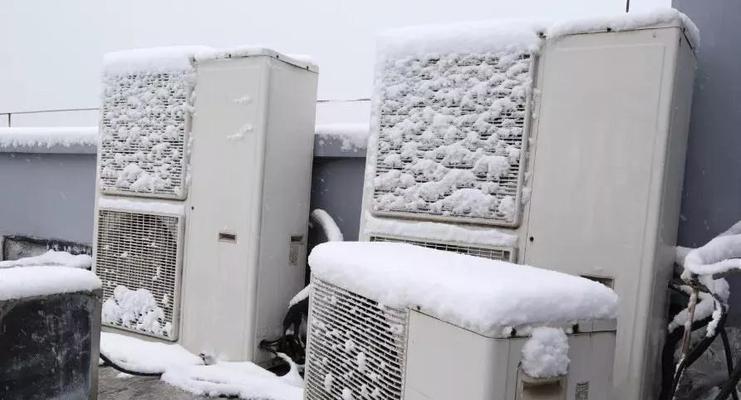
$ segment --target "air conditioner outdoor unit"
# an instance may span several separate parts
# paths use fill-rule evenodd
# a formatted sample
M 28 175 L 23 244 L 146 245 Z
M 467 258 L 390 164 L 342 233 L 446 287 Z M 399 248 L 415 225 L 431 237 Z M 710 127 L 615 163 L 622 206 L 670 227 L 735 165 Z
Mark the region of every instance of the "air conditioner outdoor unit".
M 253 48 L 223 50 L 190 47 L 137 50 L 110 54 L 106 57 L 98 159 L 98 189 L 93 267 L 103 283 L 103 325 L 109 328 L 180 343 L 195 354 L 206 353 L 226 359 L 262 361 L 268 355 L 258 351 L 259 340 L 280 336 L 286 303 L 304 285 L 306 244 L 317 77 L 317 66 L 267 49 Z
M 658 12 L 554 24 L 513 21 L 402 29 L 381 38 L 374 91 L 360 240 L 406 242 L 538 266 L 546 266 L 594 279 L 613 287 L 621 298 L 614 376 L 615 399 L 652 399 L 658 395 L 661 350 L 667 321 L 667 285 L 672 272 L 695 63 L 693 49 L 698 43 L 696 28 L 685 16 L 672 9 Z
M 332 242 L 315 247 L 309 259 L 313 271 L 308 336 L 305 399 L 312 400 L 358 399 L 450 400 L 608 399 L 615 339 L 614 313 L 617 299 L 611 290 L 595 282 L 561 273 L 396 243 Z

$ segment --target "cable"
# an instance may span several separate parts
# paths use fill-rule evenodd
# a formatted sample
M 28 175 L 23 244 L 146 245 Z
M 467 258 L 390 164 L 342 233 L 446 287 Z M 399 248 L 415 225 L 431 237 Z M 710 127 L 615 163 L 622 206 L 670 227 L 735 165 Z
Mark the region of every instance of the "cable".
M 148 373 L 130 370 L 117 364 L 101 352 L 99 356 L 104 362 L 104 366 L 106 365 L 112 367 L 120 372 L 125 373 L 130 375 L 148 377 L 161 377 L 162 373 Z

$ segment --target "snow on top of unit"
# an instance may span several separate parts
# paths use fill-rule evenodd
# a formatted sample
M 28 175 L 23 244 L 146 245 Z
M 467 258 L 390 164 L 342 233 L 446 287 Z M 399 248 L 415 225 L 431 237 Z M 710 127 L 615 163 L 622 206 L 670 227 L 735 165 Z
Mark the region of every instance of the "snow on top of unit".
M 40 256 L 26 257 L 15 260 L 10 260 L 0 261 L 0 268 L 28 266 L 61 266 L 75 268 L 80 268 L 89 269 L 92 265 L 92 257 L 86 254 L 73 255 L 64 251 L 50 250 Z
M 161 373 L 171 366 L 182 366 L 202 364 L 202 360 L 177 344 L 169 344 L 141 340 L 125 335 L 105 332 L 101 332 L 100 352 L 117 364 L 131 370 L 144 373 Z
M 0 268 L 0 301 L 5 300 L 74 292 L 88 292 L 101 288 L 101 281 L 93 272 L 78 268 L 37 266 Z
M 296 66 L 313 71 L 318 71 L 318 67 L 311 57 L 312 56 L 301 54 L 285 54 L 266 47 L 251 45 L 239 46 L 223 48 L 206 48 L 200 49 L 194 53 L 194 58 L 198 61 L 203 61 L 226 58 L 234 58 L 254 56 L 267 56 L 275 58 Z
M 699 30 L 689 17 L 673 8 L 659 8 L 651 11 L 629 13 L 570 20 L 559 21 L 551 24 L 546 32 L 547 38 L 554 38 L 567 35 L 611 30 L 612 31 L 624 31 L 655 27 L 675 23 L 686 28 L 686 33 L 691 43 L 695 46 L 700 46 L 700 35 Z
M 492 228 L 484 228 L 475 226 L 457 225 L 390 218 L 374 217 L 370 212 L 366 212 L 366 217 L 364 221 L 364 232 L 370 235 L 391 236 L 414 238 L 422 238 L 444 242 L 457 242 L 475 245 L 512 247 L 517 243 L 517 236 Z
M 97 127 L 11 127 L 9 128 L 0 128 L 0 148 L 8 149 L 17 148 L 35 148 L 48 149 L 56 147 L 68 147 L 78 146 L 94 148 L 97 144 L 98 139 L 97 132 Z
M 449 24 L 416 26 L 388 30 L 378 35 L 378 53 L 383 58 L 393 58 L 431 54 L 454 53 L 462 54 L 475 53 L 522 51 L 537 52 L 542 42 L 541 35 L 552 38 L 573 34 L 611 30 L 616 31 L 632 30 L 658 26 L 670 23 L 678 23 L 683 25 L 691 42 L 695 45 L 699 45 L 700 38 L 699 31 L 693 22 L 684 14 L 672 8 L 660 8 L 655 10 L 607 16 L 555 21 L 541 20 L 511 19 L 474 21 Z
M 388 30 L 379 34 L 377 52 L 383 58 L 395 58 L 419 55 L 450 53 L 480 53 L 510 51 L 536 51 L 540 44 L 540 39 L 538 32 L 543 31 L 548 26 L 545 22 L 521 20 L 489 20 L 452 23 L 453 24 L 413 26 Z
M 531 337 L 527 340 L 522 349 L 522 358 L 521 365 L 524 372 L 531 377 L 538 378 L 548 378 L 562 376 L 567 374 L 569 362 L 568 353 L 569 348 L 568 339 L 563 329 L 550 327 L 538 327 L 532 330 Z
M 184 215 L 185 212 L 184 205 L 179 203 L 172 203 L 139 199 L 135 201 L 123 198 L 102 197 L 98 199 L 98 208 L 112 209 L 135 212 L 148 212 L 178 215 Z
M 367 145 L 370 128 L 367 123 L 333 123 L 331 124 L 318 124 L 315 128 L 315 133 L 320 139 L 337 139 L 342 141 L 342 150 L 354 150 L 365 149 Z
M 370 298 L 390 307 L 420 307 L 422 311 L 443 320 L 486 335 L 496 335 L 504 328 L 563 323 L 581 320 L 615 318 L 618 298 L 612 290 L 594 281 L 549 270 L 459 254 L 400 243 L 368 242 L 329 242 L 316 246 L 308 259 L 315 277 Z
M 147 71 L 154 72 L 177 71 L 188 70 L 192 68 L 192 60 L 197 53 L 211 51 L 211 48 L 204 46 L 171 46 L 167 47 L 158 47 L 134 49 L 110 52 L 105 54 L 103 63 L 104 73 L 109 74 L 124 74 L 132 72 Z

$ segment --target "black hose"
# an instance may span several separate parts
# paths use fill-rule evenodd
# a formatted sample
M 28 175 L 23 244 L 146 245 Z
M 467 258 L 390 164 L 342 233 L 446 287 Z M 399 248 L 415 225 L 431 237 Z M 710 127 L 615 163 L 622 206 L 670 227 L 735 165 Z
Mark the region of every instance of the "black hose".
M 118 371 L 123 373 L 136 376 L 151 377 L 161 377 L 162 373 L 148 373 L 130 370 L 117 364 L 101 352 L 99 355 L 102 360 L 104 361 L 104 365 L 108 365 Z
M 722 340 L 726 362 L 729 379 L 732 379 L 734 367 L 733 366 L 733 360 L 731 352 L 730 344 L 726 330 L 724 328 L 720 330 L 720 335 Z M 731 393 L 733 400 L 739 400 L 738 394 L 736 390 L 733 390 Z
M 741 368 L 736 368 L 732 373 L 728 381 L 721 387 L 721 391 L 719 393 L 715 398 L 715 400 L 726 400 L 730 394 L 736 394 L 736 388 L 738 383 L 741 378 Z

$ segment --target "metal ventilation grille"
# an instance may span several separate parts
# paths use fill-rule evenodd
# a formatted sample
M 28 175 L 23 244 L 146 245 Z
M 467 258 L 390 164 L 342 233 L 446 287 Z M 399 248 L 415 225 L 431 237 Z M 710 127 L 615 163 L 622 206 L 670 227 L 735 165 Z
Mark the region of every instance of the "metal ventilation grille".
M 143 321 L 144 315 L 134 315 L 127 321 L 119 319 L 114 320 L 106 318 L 106 303 L 103 312 L 103 324 L 110 326 L 125 329 L 152 336 L 175 340 L 178 331 L 177 327 L 179 308 L 179 282 L 181 266 L 180 251 L 182 232 L 182 217 L 176 216 L 151 214 L 103 209 L 99 209 L 98 214 L 97 239 L 95 265 L 95 271 L 103 283 L 103 299 L 112 302 L 119 293 L 114 293 L 117 287 L 125 287 L 127 292 L 143 288 L 150 293 L 153 300 L 149 311 L 153 311 L 157 321 Z
M 403 391 L 408 311 L 382 306 L 375 301 L 314 278 L 311 299 L 311 322 L 308 344 L 306 386 L 306 400 L 368 399 L 402 400 Z
M 510 248 L 495 248 L 479 247 L 460 245 L 436 241 L 424 240 L 425 241 L 412 239 L 383 236 L 371 236 L 369 241 L 380 242 L 401 242 L 434 249 L 447 251 L 474 256 L 495 260 L 514 262 L 514 251 Z
M 529 53 L 502 53 L 498 54 L 449 54 L 424 58 L 412 57 L 387 61 L 381 72 L 374 124 L 377 135 L 372 212 L 377 215 L 398 216 L 508 226 L 519 225 L 519 213 L 525 156 L 530 93 L 532 61 Z
M 105 75 L 101 122 L 101 133 L 99 169 L 100 187 L 102 192 L 154 197 L 183 199 L 185 195 L 184 184 L 186 147 L 189 124 L 190 98 L 194 79 L 192 71 L 178 71 L 155 73 L 142 72 L 126 75 Z

